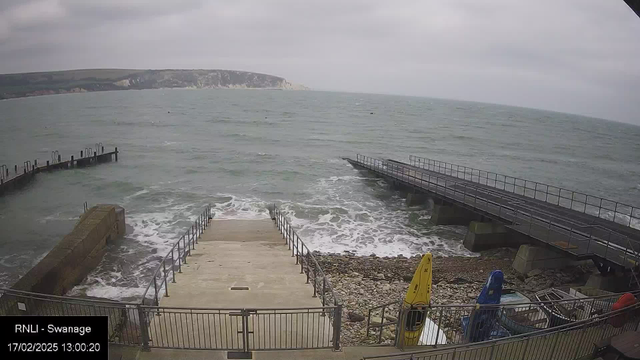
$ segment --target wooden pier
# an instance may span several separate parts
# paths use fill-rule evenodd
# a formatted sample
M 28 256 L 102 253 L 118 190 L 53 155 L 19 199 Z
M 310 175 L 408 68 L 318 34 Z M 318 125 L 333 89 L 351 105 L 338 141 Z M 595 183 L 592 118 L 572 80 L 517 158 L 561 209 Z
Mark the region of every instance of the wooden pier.
M 531 181 L 417 157 L 411 157 L 411 163 L 390 160 L 374 159 L 359 154 L 356 159 L 345 159 L 357 168 L 365 169 L 386 179 L 391 183 L 406 188 L 412 193 L 427 194 L 445 205 L 466 210 L 462 216 L 456 209 L 451 211 L 456 219 L 468 224 L 473 220 L 492 221 L 568 256 L 579 260 L 592 259 L 599 265 L 622 270 L 637 269 L 640 264 L 640 230 L 632 226 L 640 219 L 640 211 L 637 207 L 585 194 Z
M 113 152 L 105 152 L 104 146 L 100 145 L 95 148 L 87 148 L 81 150 L 77 158 L 73 155 L 67 160 L 63 161 L 61 156 L 58 151 L 51 152 L 51 160 L 47 160 L 46 163 L 39 163 L 37 159 L 32 162 L 30 160 L 23 162 L 22 167 L 16 164 L 12 167 L 8 167 L 6 164 L 0 165 L 0 196 L 1 196 L 13 190 L 20 188 L 33 180 L 37 173 L 87 167 L 113 161 L 118 161 L 118 149 L 116 146 Z

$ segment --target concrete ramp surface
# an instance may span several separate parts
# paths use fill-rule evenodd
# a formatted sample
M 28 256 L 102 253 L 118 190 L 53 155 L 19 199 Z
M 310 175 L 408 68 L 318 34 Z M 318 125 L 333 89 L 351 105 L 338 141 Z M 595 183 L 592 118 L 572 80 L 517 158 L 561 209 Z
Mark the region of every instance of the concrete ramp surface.
M 332 321 L 334 308 L 322 308 L 319 298 L 313 296 L 313 289 L 300 269 L 273 221 L 266 220 L 213 220 L 200 238 L 196 248 L 182 265 L 182 272 L 176 274 L 176 283 L 171 283 L 169 296 L 160 299 L 160 309 L 148 308 L 150 347 L 170 348 L 215 349 L 242 350 L 247 344 L 251 350 L 297 348 L 328 348 L 332 346 L 333 332 Z

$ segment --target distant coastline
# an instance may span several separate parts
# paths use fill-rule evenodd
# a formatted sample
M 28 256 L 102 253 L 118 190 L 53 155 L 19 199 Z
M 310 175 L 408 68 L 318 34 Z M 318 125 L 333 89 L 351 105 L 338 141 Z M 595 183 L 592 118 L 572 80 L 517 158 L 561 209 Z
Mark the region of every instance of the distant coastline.
M 258 89 L 281 90 L 309 90 L 306 86 L 290 83 L 284 78 L 272 75 L 244 71 L 224 70 L 176 70 L 172 69 L 158 70 L 112 69 L 83 69 L 62 71 L 8 74 L 0 74 L 0 100 L 6 99 L 46 95 L 102 91 L 155 89 L 170 88 L 205 89 Z

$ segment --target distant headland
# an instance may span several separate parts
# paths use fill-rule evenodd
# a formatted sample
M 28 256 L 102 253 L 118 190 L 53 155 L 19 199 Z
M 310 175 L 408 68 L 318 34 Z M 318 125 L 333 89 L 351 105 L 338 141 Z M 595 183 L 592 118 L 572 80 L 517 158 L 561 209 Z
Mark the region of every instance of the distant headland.
M 182 69 L 146 70 L 122 69 L 83 69 L 76 70 L 7 74 L 0 74 L 0 99 L 6 99 L 33 96 L 96 91 L 173 88 L 211 89 L 218 88 L 245 89 L 309 90 L 304 86 L 291 83 L 281 77 L 265 74 L 244 71 L 224 70 L 186 70 Z

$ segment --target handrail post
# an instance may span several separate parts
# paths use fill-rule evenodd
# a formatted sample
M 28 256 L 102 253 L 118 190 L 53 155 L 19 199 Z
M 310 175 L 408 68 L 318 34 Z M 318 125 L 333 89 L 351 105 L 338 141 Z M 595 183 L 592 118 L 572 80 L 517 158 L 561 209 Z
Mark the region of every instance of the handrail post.
M 306 284 L 309 284 L 309 273 L 310 269 L 309 264 L 309 251 L 307 248 L 307 255 L 305 260 L 306 262 Z
M 313 275 L 312 279 L 313 283 L 313 288 L 314 292 L 312 297 L 317 297 L 317 270 L 314 265 L 313 270 Z
M 340 349 L 341 322 L 342 318 L 342 305 L 340 304 L 336 306 L 338 307 L 334 307 L 333 328 L 334 333 L 333 334 L 333 351 L 339 351 Z
M 304 268 L 303 261 L 304 263 L 303 254 L 304 248 L 300 248 L 299 246 L 298 251 L 297 261 L 298 260 L 299 260 L 300 268 L 300 274 L 302 274 L 304 273 L 303 266 Z M 298 241 L 301 242 L 301 240 Z
M 321 297 L 323 309 L 325 307 L 326 301 L 325 303 L 326 287 L 326 275 L 324 275 L 323 278 L 322 294 Z M 323 312 L 324 314 L 324 309 Z
M 149 338 L 148 329 L 146 315 L 145 311 L 143 307 L 139 305 L 137 305 L 138 316 L 141 334 L 142 346 L 142 351 L 150 351 L 149 342 Z
M 177 243 L 178 249 L 178 261 L 179 273 L 182 273 L 181 268 L 181 264 L 182 260 L 181 262 L 180 247 L 180 241 L 179 239 Z
M 197 245 L 199 237 L 202 232 L 201 223 L 201 219 L 197 219 L 199 220 L 196 220 L 196 234 L 197 234 L 195 238 L 194 244 L 194 248 L 196 243 Z
M 408 313 L 407 314 L 408 309 L 406 309 L 401 306 L 400 307 L 398 321 L 397 331 L 397 335 L 395 339 L 396 347 L 404 351 L 405 335 L 405 330 L 406 320 Z
M 157 283 L 156 277 L 154 273 L 153 279 L 154 287 L 154 294 L 155 306 L 159 306 L 158 294 Z
M 188 229 L 186 234 L 182 236 L 183 242 L 183 255 L 184 255 L 183 259 L 183 263 L 186 264 L 187 264 L 187 247 Z
M 167 276 L 166 269 L 166 263 L 163 258 L 162 262 L 163 270 L 163 275 L 165 287 L 165 296 L 168 297 L 169 297 L 168 290 Z
M 171 253 L 171 262 L 172 278 L 172 282 L 174 283 L 176 282 L 175 277 L 175 265 L 174 252 L 174 248 L 172 248 Z
M 438 329 L 441 329 L 441 325 L 443 314 L 443 312 L 444 308 L 442 307 L 441 306 L 438 318 Z M 435 340 L 434 347 L 438 347 L 438 343 L 440 331 L 437 331 Z

